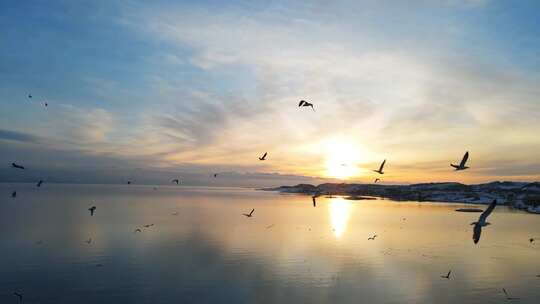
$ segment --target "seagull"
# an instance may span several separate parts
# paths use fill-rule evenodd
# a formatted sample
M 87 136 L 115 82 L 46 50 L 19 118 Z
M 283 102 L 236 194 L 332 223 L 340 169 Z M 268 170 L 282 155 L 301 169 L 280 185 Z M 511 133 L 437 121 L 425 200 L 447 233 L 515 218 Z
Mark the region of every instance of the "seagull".
M 13 191 L 11 195 L 12 198 L 15 198 L 17 196 L 17 192 L 15 191 Z
M 273 227 L 274 225 L 275 224 L 270 224 L 272 225 L 266 226 L 266 229 L 269 229 Z
M 214 176 L 214 178 L 216 178 L 218 174 L 216 173 L 212 176 Z
M 12 167 L 14 168 L 21 169 L 25 169 L 25 167 L 17 164 L 16 163 L 12 163 Z
M 378 183 L 380 180 L 381 179 L 377 178 L 374 180 L 374 183 Z
M 252 217 L 253 213 L 255 210 L 256 209 L 252 209 L 250 213 L 249 214 L 243 213 L 242 215 L 246 216 L 247 217 Z
M 128 180 L 127 183 L 129 186 L 131 183 L 131 181 Z
M 260 162 L 261 161 L 264 161 L 266 159 L 267 153 L 266 151 L 262 157 L 259 157 Z
M 145 228 L 148 228 L 155 225 L 153 223 L 151 224 L 144 225 Z
M 314 108 L 313 104 L 308 102 L 304 100 L 302 100 L 300 101 L 298 106 L 301 107 L 312 107 L 312 110 L 315 111 Z
M 459 171 L 464 170 L 470 168 L 466 166 L 465 165 L 467 161 L 469 156 L 469 152 L 467 151 L 464 155 L 459 165 L 449 164 L 456 169 L 455 170 L 455 171 Z
M 380 174 L 384 174 L 383 169 L 386 162 L 386 158 L 381 164 L 378 170 L 373 170 L 373 171 L 378 173 Z
M 448 275 L 446 275 L 440 277 L 443 278 L 450 279 L 450 275 L 452 271 L 450 269 L 448 273 L 446 274 Z
M 497 204 L 497 200 L 493 200 L 493 201 L 488 207 L 479 217 L 478 221 L 476 222 L 471 223 L 471 225 L 474 225 L 473 232 L 473 240 L 476 245 L 479 242 L 481 234 L 482 229 L 481 228 L 491 224 L 488 222 L 486 222 L 487 217 L 490 215 L 495 208 Z
M 23 295 L 22 294 L 17 292 L 13 292 L 13 295 L 17 297 L 18 297 L 19 301 L 19 303 L 22 303 L 23 299 Z
M 143 231 L 139 228 L 138 228 L 134 230 L 134 233 L 138 232 L 142 232 Z
M 178 185 L 180 181 L 178 180 L 180 179 L 174 179 L 170 182 L 172 183 L 176 183 Z
M 97 209 L 96 206 L 93 206 L 88 209 L 90 212 L 91 216 L 93 216 L 96 209 Z
M 505 288 L 502 288 L 502 292 L 503 291 L 505 295 L 507 300 L 517 300 L 521 298 L 510 297 Z
M 374 239 L 378 236 L 376 235 L 371 236 L 373 237 L 368 237 L 368 240 L 376 240 Z
M 32 95 L 30 94 L 28 94 L 28 98 L 31 99 L 32 97 Z
M 39 180 L 36 186 L 38 187 L 42 187 L 41 186 L 43 182 L 43 180 Z

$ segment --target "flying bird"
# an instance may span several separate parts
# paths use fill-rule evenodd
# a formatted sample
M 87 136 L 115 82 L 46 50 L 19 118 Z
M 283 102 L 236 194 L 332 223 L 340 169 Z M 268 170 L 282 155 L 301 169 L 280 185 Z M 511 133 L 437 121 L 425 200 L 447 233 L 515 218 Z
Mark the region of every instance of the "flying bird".
M 531 243 L 532 243 L 536 240 L 534 238 L 530 238 L 529 241 Z
M 92 242 L 92 238 L 90 238 L 85 242 L 88 244 L 90 244 Z
M 214 176 L 214 178 L 216 178 L 218 174 L 216 173 L 212 176 Z
M 261 161 L 264 161 L 266 159 L 267 153 L 266 151 L 262 157 L 259 157 L 260 162 Z
M 138 228 L 134 230 L 134 233 L 141 232 L 143 231 L 139 228 Z
M 180 181 L 178 180 L 180 179 L 174 179 L 170 182 L 172 183 L 176 183 L 178 185 Z
M 269 229 L 273 227 L 275 225 L 273 224 L 266 226 L 266 229 Z
M 30 94 L 28 94 L 28 98 L 31 99 L 32 97 L 32 95 Z
M 17 196 L 17 192 L 15 191 L 13 191 L 11 195 L 12 198 L 15 198 Z
M 386 162 L 386 158 L 381 164 L 378 170 L 373 170 L 373 171 L 378 173 L 380 174 L 384 174 L 383 169 Z
M 374 183 L 378 183 L 380 180 L 381 179 L 377 178 L 374 180 Z
M 129 186 L 131 183 L 131 181 L 128 180 L 127 183 Z
M 495 208 L 497 204 L 497 200 L 493 200 L 493 201 L 488 207 L 479 217 L 478 221 L 476 222 L 471 223 L 471 225 L 474 225 L 473 232 L 473 240 L 476 245 L 479 242 L 482 230 L 482 226 L 483 227 L 490 225 L 490 223 L 486 222 L 487 218 L 492 212 Z
M 255 210 L 256 209 L 252 209 L 250 213 L 249 214 L 243 213 L 242 215 L 246 216 L 247 217 L 252 217 Z
M 43 180 L 39 180 L 36 186 L 38 187 L 42 187 L 41 186 L 43 182 Z
M 450 278 L 451 270 L 448 270 L 450 271 L 446 274 L 448 275 L 442 275 L 441 278 L 451 279 Z
M 313 104 L 308 102 L 304 100 L 302 100 L 300 101 L 298 106 L 301 107 L 311 107 L 313 111 L 315 111 L 314 108 Z
M 153 222 L 152 224 L 149 224 L 143 226 L 146 228 L 148 228 L 154 226 Z
M 13 292 L 13 295 L 17 297 L 19 299 L 19 303 L 22 303 L 23 299 L 23 295 L 22 294 L 17 292 Z
M 464 155 L 459 165 L 451 164 L 450 164 L 454 169 L 455 167 L 455 171 L 459 171 L 464 170 L 470 168 L 466 166 L 465 165 L 467 161 L 469 156 L 469 152 L 467 151 Z
M 88 209 L 90 212 L 91 216 L 93 216 L 95 211 L 97 208 L 96 206 L 93 206 Z
M 48 107 L 48 103 L 46 101 L 44 104 L 45 107 Z
M 21 169 L 25 169 L 25 167 L 17 164 L 16 163 L 12 163 L 12 167 L 14 168 Z
M 502 288 L 502 290 L 506 297 L 506 300 L 518 300 L 521 298 L 512 297 L 511 298 L 505 288 Z
M 368 237 L 368 240 L 376 240 L 374 239 L 378 236 L 376 235 L 371 236 L 373 237 Z

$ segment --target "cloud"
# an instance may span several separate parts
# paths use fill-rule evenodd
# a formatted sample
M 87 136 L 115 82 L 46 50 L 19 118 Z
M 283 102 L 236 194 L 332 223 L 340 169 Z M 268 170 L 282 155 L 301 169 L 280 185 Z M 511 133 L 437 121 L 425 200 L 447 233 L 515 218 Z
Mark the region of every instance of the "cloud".
M 0 140 L 6 140 L 24 142 L 30 143 L 34 143 L 39 141 L 37 137 L 33 135 L 27 133 L 0 129 Z

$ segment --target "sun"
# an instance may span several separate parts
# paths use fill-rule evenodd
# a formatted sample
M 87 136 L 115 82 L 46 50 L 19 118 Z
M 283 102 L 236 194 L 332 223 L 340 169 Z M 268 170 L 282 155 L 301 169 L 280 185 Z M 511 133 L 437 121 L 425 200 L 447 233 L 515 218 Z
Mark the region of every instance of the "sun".
M 340 139 L 328 140 L 323 145 L 325 148 L 326 158 L 325 162 L 326 166 L 325 176 L 338 179 L 348 179 L 359 174 L 357 164 L 359 160 L 360 150 L 357 145 L 352 143 L 353 142 Z

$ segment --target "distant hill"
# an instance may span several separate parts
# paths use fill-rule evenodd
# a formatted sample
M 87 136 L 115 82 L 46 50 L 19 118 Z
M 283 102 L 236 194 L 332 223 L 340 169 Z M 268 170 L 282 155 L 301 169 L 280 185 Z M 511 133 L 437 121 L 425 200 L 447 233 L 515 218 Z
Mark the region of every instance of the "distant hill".
M 500 204 L 507 204 L 520 209 L 525 209 L 530 212 L 540 213 L 540 182 L 529 183 L 521 182 L 497 182 L 469 185 L 454 182 L 438 183 L 428 183 L 404 185 L 361 184 L 329 183 L 321 184 L 317 186 L 309 184 L 299 184 L 295 186 L 283 186 L 275 188 L 267 188 L 262 190 L 293 193 L 337 195 L 346 195 L 352 198 L 363 196 L 372 196 L 388 198 L 395 200 L 445 202 L 454 202 L 474 204 L 489 204 L 493 199 L 497 199 Z

